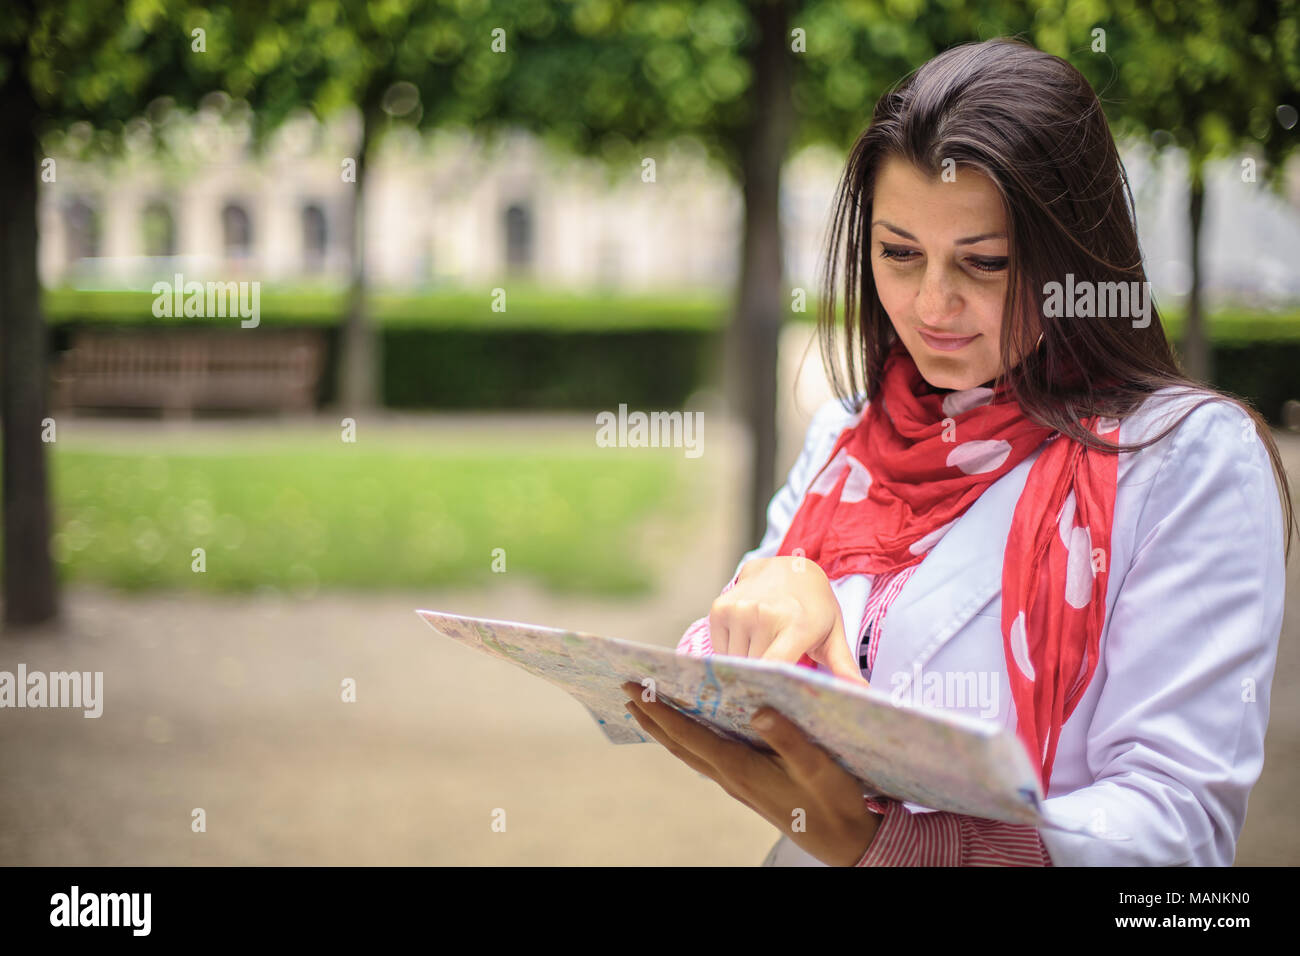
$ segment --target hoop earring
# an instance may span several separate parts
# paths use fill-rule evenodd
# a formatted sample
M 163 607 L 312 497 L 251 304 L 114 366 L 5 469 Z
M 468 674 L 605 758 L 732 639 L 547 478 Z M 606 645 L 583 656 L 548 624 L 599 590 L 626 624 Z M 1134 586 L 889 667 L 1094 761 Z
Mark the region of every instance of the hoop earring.
M 1044 338 L 1044 333 L 1039 332 L 1041 333 L 1034 349 L 1035 353 L 1038 350 L 1042 343 Z

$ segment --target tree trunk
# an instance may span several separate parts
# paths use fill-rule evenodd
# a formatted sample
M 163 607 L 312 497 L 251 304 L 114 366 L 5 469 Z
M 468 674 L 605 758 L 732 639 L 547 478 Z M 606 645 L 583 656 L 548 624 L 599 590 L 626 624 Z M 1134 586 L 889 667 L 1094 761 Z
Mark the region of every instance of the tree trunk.
M 753 12 L 758 35 L 748 55 L 754 78 L 751 119 L 738 139 L 744 216 L 737 305 L 725 335 L 725 385 L 732 409 L 746 424 L 751 438 L 751 486 L 747 511 L 747 537 L 756 545 L 766 529 L 766 510 L 776 488 L 778 336 L 788 307 L 784 290 L 780 219 L 780 174 L 789 146 L 792 117 L 788 39 L 788 10 L 782 0 L 754 5 Z
M 1182 363 L 1184 371 L 1193 378 L 1209 384 L 1213 373 L 1212 358 L 1202 300 L 1201 239 L 1205 193 L 1205 186 L 1201 164 L 1193 159 L 1189 197 L 1191 284 L 1182 337 Z
M 41 311 L 37 265 L 37 108 L 22 58 L 11 56 L 9 73 L 0 89 L 0 181 L 0 338 L 0 426 L 3 430 L 3 585 L 6 626 L 29 626 L 54 620 L 58 614 L 58 594 L 49 543 L 50 529 L 46 450 L 42 435 L 46 413 L 46 330 Z
M 380 404 L 378 358 L 379 344 L 368 314 L 366 280 L 365 229 L 365 195 L 368 177 L 369 156 L 379 121 L 379 109 L 367 102 L 362 109 L 362 132 L 356 163 L 356 180 L 352 194 L 351 211 L 351 277 L 346 313 L 341 335 L 339 365 L 339 403 L 342 410 L 350 415 L 373 410 Z

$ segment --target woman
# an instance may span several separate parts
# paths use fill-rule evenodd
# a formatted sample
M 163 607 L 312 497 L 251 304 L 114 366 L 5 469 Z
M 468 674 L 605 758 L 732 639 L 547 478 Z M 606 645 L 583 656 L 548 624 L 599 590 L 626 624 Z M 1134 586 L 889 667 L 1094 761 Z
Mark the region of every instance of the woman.
M 958 710 L 1013 729 L 1040 770 L 1047 818 L 1062 827 L 1037 830 L 864 796 L 856 782 L 789 722 L 769 710 L 771 754 L 719 737 L 663 704 L 629 700 L 629 711 L 657 741 L 784 831 L 769 864 L 1231 865 L 1251 788 L 1259 775 L 1284 597 L 1284 570 L 1294 518 L 1277 448 L 1257 412 L 1181 374 L 1147 291 L 1127 181 L 1098 99 L 1071 65 L 1016 41 L 995 40 L 947 50 L 884 96 L 850 155 L 836 200 L 820 319 L 823 352 L 837 396 L 813 418 L 802 454 L 770 506 L 768 531 L 709 612 L 686 632 L 678 650 L 798 661 L 889 692 L 897 702 Z M 847 387 L 835 369 L 835 292 L 843 245 Z M 868 386 L 858 392 L 859 360 Z

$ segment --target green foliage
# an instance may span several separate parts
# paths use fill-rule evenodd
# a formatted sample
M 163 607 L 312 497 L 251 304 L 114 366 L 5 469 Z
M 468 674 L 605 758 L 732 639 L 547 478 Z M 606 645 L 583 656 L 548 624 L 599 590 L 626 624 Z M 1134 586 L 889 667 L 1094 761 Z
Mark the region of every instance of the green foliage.
M 1158 146 L 1178 145 L 1187 150 L 1196 169 L 1209 158 L 1259 153 L 1265 161 L 1259 180 L 1273 180 L 1284 158 L 1295 148 L 1296 135 L 1276 120 L 1278 106 L 1300 107 L 1300 3 L 1295 0 L 1248 0 L 1227 5 L 1213 0 L 1092 0 L 1086 4 L 1044 1 L 1033 39 L 1044 49 L 1070 59 L 1086 73 L 1103 96 L 1109 118 L 1120 133 L 1167 134 L 1156 141 Z M 1105 29 L 1106 52 L 1093 53 L 1087 41 L 1093 27 Z
M 237 98 L 251 96 L 274 63 L 267 44 L 283 31 L 266 21 L 267 3 L 236 0 L 216 5 L 177 0 L 77 0 L 68 3 L 16 4 L 0 35 L 0 71 L 25 70 L 42 117 L 40 133 L 56 130 L 81 120 L 94 125 L 100 146 L 117 146 L 128 122 L 152 110 L 155 119 L 173 105 L 195 109 L 205 95 L 222 90 Z
M 695 138 L 734 175 L 738 173 L 758 77 L 749 56 L 758 39 L 757 5 L 733 0 L 606 0 L 602 3 L 506 4 L 501 8 L 516 50 L 500 105 L 503 118 L 520 123 L 570 148 L 625 164 L 638 157 L 631 147 L 685 134 Z M 1036 4 L 1012 0 L 978 4 L 905 0 L 810 0 L 788 3 L 790 35 L 785 38 L 795 111 L 794 147 L 827 140 L 845 148 L 865 126 L 876 97 L 926 59 L 955 43 L 1022 31 L 1031 25 Z
M 428 126 L 445 122 L 476 123 L 490 116 L 498 83 L 510 60 L 490 50 L 490 25 L 501 20 L 490 4 L 439 0 L 234 0 L 214 4 L 177 0 L 70 0 L 64 3 L 16 4 L 12 16 L 0 18 L 0 77 L 11 70 L 25 71 L 41 112 L 40 135 L 55 133 L 83 120 L 94 126 L 96 147 L 118 149 L 131 121 L 144 116 L 158 135 L 173 109 L 192 110 L 204 106 L 230 110 L 250 120 L 257 144 L 292 113 L 306 109 L 324 118 L 345 107 L 358 107 L 373 117 Z M 393 85 L 409 82 L 417 96 L 393 95 Z
M 936 3 L 923 0 L 814 0 L 796 5 L 791 24 L 806 31 L 807 52 L 792 54 L 796 69 L 792 94 L 799 120 L 793 148 L 824 141 L 846 150 L 868 125 L 876 99 L 927 60 L 956 44 L 1024 33 L 1032 24 L 1037 4 L 1020 0 L 993 0 L 984 4 L 953 0 Z

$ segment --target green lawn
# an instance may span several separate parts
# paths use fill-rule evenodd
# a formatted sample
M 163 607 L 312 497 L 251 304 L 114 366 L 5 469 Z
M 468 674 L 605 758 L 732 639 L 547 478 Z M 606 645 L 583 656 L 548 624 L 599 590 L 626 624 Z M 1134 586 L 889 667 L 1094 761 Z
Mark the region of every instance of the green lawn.
M 188 588 L 216 591 L 254 590 L 268 586 L 306 595 L 318 588 L 416 588 L 484 584 L 523 575 L 553 590 L 622 594 L 643 593 L 652 583 L 650 570 L 637 554 L 638 529 L 676 501 L 681 463 L 668 449 L 604 449 L 536 439 L 512 449 L 480 443 L 454 447 L 415 447 L 395 440 L 348 443 L 326 434 L 260 440 L 186 439 L 124 450 L 56 447 L 51 456 L 56 515 L 54 547 L 62 578 L 123 588 Z M 505 550 L 506 574 L 491 571 L 494 548 Z M 205 549 L 206 572 L 191 570 L 194 548 Z

